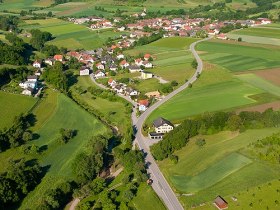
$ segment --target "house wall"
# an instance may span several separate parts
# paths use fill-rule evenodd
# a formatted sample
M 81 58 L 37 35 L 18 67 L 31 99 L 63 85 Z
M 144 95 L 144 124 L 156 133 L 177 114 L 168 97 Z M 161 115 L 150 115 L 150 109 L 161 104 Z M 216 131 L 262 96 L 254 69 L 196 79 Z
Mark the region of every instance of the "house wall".
M 173 131 L 173 127 L 169 125 L 165 124 L 159 127 L 155 128 L 156 133 L 167 133 L 171 131 L 172 129 Z

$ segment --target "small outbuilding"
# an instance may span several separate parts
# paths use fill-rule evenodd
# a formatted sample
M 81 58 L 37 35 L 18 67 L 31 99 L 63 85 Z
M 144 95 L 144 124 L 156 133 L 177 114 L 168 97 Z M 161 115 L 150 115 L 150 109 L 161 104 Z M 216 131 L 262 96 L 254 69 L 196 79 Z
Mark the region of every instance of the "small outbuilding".
M 221 196 L 217 196 L 215 200 L 214 199 L 214 204 L 217 208 L 221 210 L 226 209 L 228 208 L 228 204 Z

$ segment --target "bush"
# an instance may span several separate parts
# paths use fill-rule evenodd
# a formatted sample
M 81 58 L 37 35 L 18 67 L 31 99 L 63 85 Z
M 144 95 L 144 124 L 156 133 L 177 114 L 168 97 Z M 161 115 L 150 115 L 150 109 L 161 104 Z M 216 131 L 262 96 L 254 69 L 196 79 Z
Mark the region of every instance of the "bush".
M 206 143 L 205 139 L 202 139 L 200 138 L 196 140 L 196 145 L 200 147 L 203 147 Z
M 178 162 L 178 156 L 174 155 L 170 155 L 169 157 L 172 162 L 172 163 L 177 164 Z

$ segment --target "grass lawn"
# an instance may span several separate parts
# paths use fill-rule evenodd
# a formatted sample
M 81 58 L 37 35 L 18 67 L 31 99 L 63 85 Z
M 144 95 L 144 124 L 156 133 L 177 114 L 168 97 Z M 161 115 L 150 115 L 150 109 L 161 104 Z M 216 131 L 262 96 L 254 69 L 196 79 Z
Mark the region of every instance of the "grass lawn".
M 274 47 L 258 45 L 254 45 L 234 42 L 228 41 L 209 41 L 198 44 L 197 50 L 202 51 L 201 56 L 203 59 L 212 63 L 220 65 L 234 72 L 271 68 L 280 66 L 280 59 L 279 61 L 280 53 L 280 48 L 275 46 Z
M 95 118 L 77 105 L 73 101 L 62 94 L 59 94 L 57 100 L 58 105 L 56 111 L 44 125 L 44 126 L 37 131 L 40 136 L 39 140 L 32 141 L 31 143 L 46 149 L 41 155 L 33 158 L 38 158 L 42 166 L 48 166 L 49 168 L 42 182 L 36 187 L 34 191 L 25 198 L 21 206 L 21 209 L 25 209 L 28 207 L 36 205 L 45 190 L 63 180 L 71 180 L 73 177 L 71 165 L 76 155 L 80 152 L 86 149 L 87 143 L 92 136 L 99 134 L 103 134 L 108 132 L 108 129 Z M 57 139 L 59 135 L 59 129 L 63 127 L 64 128 L 77 130 L 77 135 L 66 144 L 62 145 L 57 142 Z M 2 159 L 6 152 L 1 153 L 1 161 Z M 44 105 L 38 108 L 44 109 Z
M 79 25 L 66 21 L 61 20 L 54 18 L 50 19 L 40 20 L 28 20 L 24 22 L 27 24 L 22 25 L 22 29 L 29 30 L 35 28 L 52 33 L 55 39 L 48 42 L 50 44 L 55 45 L 59 47 L 66 47 L 69 49 L 76 49 L 80 48 L 89 49 L 93 49 L 102 46 L 109 37 L 115 38 L 124 33 L 116 32 L 110 29 L 104 29 L 97 31 L 93 31 L 87 28 L 83 25 Z
M 278 166 L 256 161 L 248 158 L 245 154 L 239 153 L 240 149 L 244 148 L 251 142 L 253 142 L 277 132 L 278 128 L 265 128 L 267 129 L 249 130 L 243 133 L 225 131 L 217 134 L 202 136 L 206 141 L 206 145 L 202 148 L 198 147 L 194 142 L 198 137 L 191 139 L 187 146 L 175 153 L 179 158 L 179 163 L 173 164 L 168 158 L 158 163 L 168 181 L 176 191 L 183 193 L 195 193 L 191 196 L 187 196 L 181 195 L 180 200 L 187 206 L 196 205 L 204 202 L 213 200 L 218 195 L 226 196 L 237 193 L 251 187 L 259 185 L 277 178 L 280 174 Z
M 0 130 L 6 127 L 7 128 L 11 126 L 13 121 L 15 117 L 22 113 L 27 113 L 35 104 L 37 100 L 36 98 L 15 94 L 11 94 L 6 92 L 0 91 L 0 111 L 1 109 L 0 116 Z
M 144 183 L 143 184 L 142 183 L 138 189 L 138 191 L 136 197 L 132 199 L 131 204 L 134 207 L 138 210 L 146 210 L 150 209 L 157 210 L 165 210 L 166 208 L 160 199 L 151 187 Z
M 195 86 L 191 89 L 187 89 L 175 96 L 169 101 L 165 103 L 153 112 L 148 119 L 148 123 L 160 116 L 172 120 L 179 121 L 184 119 L 189 116 L 196 115 L 206 112 L 209 112 L 227 109 L 255 103 L 256 101 L 248 97 L 249 96 L 262 93 L 263 91 L 257 88 L 243 82 L 237 79 L 233 79 L 233 80 L 204 86 L 202 87 L 195 87 Z

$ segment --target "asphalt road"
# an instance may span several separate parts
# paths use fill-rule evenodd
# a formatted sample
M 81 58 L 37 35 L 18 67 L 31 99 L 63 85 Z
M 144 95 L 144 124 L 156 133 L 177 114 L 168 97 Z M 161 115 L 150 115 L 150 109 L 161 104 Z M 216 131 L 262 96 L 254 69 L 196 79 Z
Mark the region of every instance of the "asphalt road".
M 147 155 L 146 160 L 149 164 L 148 172 L 153 180 L 152 186 L 155 191 L 158 195 L 163 201 L 169 210 L 180 210 L 184 209 L 173 191 L 164 177 L 151 154 L 148 146 L 147 141 L 152 141 L 146 139 L 141 132 L 143 124 L 149 115 L 157 108 L 164 103 L 183 90 L 189 86 L 189 84 L 195 82 L 197 79 L 197 74 L 201 74 L 203 67 L 203 63 L 199 56 L 195 50 L 195 46 L 200 42 L 207 40 L 211 38 L 205 38 L 207 39 L 200 40 L 191 44 L 190 49 L 196 60 L 198 64 L 197 69 L 194 75 L 183 85 L 168 95 L 163 99 L 159 101 L 150 107 L 136 120 L 133 119 L 133 122 L 136 122 L 135 125 L 138 131 L 136 134 L 135 140 L 141 150 Z
M 139 148 L 139 149 L 143 151 L 146 155 L 145 161 L 149 164 L 148 172 L 153 180 L 152 186 L 155 191 L 165 204 L 169 210 L 182 210 L 184 209 L 173 191 L 164 177 L 151 154 L 149 147 L 153 142 L 153 140 L 148 139 L 142 135 L 142 128 L 143 124 L 147 118 L 154 110 L 177 94 L 185 89 L 191 84 L 197 80 L 197 75 L 201 73 L 203 69 L 203 65 L 202 61 L 199 56 L 195 50 L 196 44 L 211 39 L 211 37 L 192 43 L 190 46 L 190 50 L 194 56 L 198 64 L 197 69 L 194 75 L 183 85 L 166 96 L 161 100 L 157 102 L 150 107 L 138 118 L 136 116 L 136 108 L 133 108 L 133 111 L 131 115 L 132 120 L 133 124 L 138 132 L 136 132 L 135 137 L 135 141 Z M 93 82 L 101 88 L 108 89 L 104 86 L 96 82 L 92 74 L 90 76 Z M 119 96 L 125 99 L 135 105 L 134 101 L 127 97 L 119 94 Z

